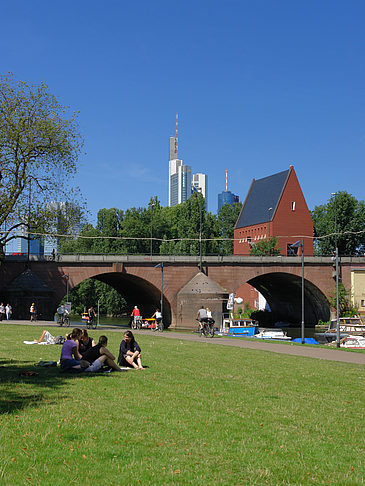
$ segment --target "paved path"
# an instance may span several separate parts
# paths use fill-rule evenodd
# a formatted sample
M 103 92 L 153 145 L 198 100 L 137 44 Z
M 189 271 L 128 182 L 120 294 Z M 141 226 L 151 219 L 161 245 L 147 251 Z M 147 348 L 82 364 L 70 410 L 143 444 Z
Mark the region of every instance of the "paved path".
M 259 340 L 255 341 L 243 338 L 215 337 L 213 339 L 201 337 L 193 333 L 185 333 L 172 331 L 163 333 L 155 332 L 152 335 L 157 338 L 163 337 L 163 338 L 184 340 L 229 346 L 273 352 L 289 355 L 328 360 L 349 363 L 360 364 L 365 365 L 365 353 L 351 352 L 334 348 L 313 347 L 305 345 L 273 342 Z M 45 328 L 54 327 L 62 330 L 54 321 L 38 321 L 34 323 L 27 321 L 17 321 L 13 320 L 5 323 L 16 325 L 27 325 Z M 120 332 L 123 330 L 114 327 L 102 326 L 98 326 L 98 331 L 109 331 Z M 135 334 L 151 334 L 150 330 L 143 330 L 141 331 L 134 331 Z

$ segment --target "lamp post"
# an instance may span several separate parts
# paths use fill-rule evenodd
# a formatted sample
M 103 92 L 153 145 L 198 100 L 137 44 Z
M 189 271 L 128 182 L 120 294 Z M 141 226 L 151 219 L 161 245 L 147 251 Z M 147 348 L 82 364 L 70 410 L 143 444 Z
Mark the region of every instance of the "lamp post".
M 31 204 L 31 198 L 32 182 L 30 177 L 29 180 L 29 189 L 28 208 L 28 221 L 27 228 L 28 226 L 27 241 L 27 265 L 29 268 L 30 254 L 30 224 Z
M 66 281 L 66 301 L 68 304 L 69 290 L 69 274 L 65 274 L 61 277 L 64 278 Z
M 334 196 L 335 208 L 335 252 L 336 274 L 336 342 L 337 348 L 340 348 L 340 329 L 339 308 L 339 281 L 338 256 L 338 252 L 337 229 L 337 208 L 336 199 L 337 193 L 331 193 L 332 196 Z
M 270 238 L 270 226 L 271 212 L 273 208 L 271 207 L 269 207 L 268 210 L 268 253 L 270 257 L 271 255 Z
M 160 309 L 162 317 L 163 320 L 163 270 L 164 266 L 163 262 L 162 262 L 158 264 L 153 268 L 161 268 L 161 285 L 160 302 Z
M 150 209 L 151 213 L 151 217 L 150 234 L 150 253 L 151 257 L 153 253 L 153 243 L 152 239 L 153 233 L 153 208 L 155 205 L 155 203 L 151 202 Z
M 300 240 L 299 240 L 291 245 L 290 244 L 290 248 L 301 248 L 301 258 L 302 272 L 301 293 L 301 338 L 302 344 L 305 344 L 305 321 L 304 310 L 305 312 L 304 303 L 305 294 L 304 291 L 304 287 L 305 283 L 304 278 L 304 239 Z
M 199 204 L 200 222 L 199 239 L 200 253 L 200 257 L 199 264 L 200 272 L 202 272 L 202 200 L 201 202 L 202 196 L 202 189 L 200 186 L 199 191 Z

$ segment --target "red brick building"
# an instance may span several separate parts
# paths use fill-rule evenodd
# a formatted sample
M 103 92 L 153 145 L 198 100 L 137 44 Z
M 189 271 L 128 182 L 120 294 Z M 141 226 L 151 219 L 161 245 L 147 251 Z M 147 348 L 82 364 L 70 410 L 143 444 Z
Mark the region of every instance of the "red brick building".
M 261 240 L 275 236 L 278 240 L 277 247 L 281 249 L 281 255 L 289 255 L 294 253 L 301 254 L 300 248 L 294 250 L 290 248 L 293 243 L 304 238 L 304 254 L 308 256 L 313 255 L 313 222 L 304 197 L 293 166 L 287 170 L 258 180 L 253 179 L 234 230 L 234 255 L 250 255 L 250 247 Z

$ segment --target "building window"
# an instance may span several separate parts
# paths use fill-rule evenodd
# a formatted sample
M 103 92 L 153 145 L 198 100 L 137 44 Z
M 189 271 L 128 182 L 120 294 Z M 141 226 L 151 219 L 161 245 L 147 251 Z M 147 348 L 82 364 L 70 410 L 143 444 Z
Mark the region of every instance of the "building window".
M 291 210 L 294 211 L 295 211 L 296 207 L 296 202 L 294 201 L 295 202 L 291 202 Z
M 361 301 L 361 306 L 364 307 L 365 307 L 365 301 L 363 298 Z
M 298 247 L 293 248 L 292 245 L 293 244 L 287 244 L 287 256 L 297 256 L 298 254 Z

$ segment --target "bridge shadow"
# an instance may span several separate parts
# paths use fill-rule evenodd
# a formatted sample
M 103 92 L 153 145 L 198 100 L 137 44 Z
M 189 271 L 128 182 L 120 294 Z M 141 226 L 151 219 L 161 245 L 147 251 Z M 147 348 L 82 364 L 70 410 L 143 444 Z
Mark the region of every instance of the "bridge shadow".
M 93 379 L 102 373 L 65 373 L 61 371 L 59 367 L 50 367 L 46 368 L 35 365 L 33 361 L 8 359 L 0 361 L 0 387 L 1 391 L 0 400 L 0 415 L 7 414 L 15 414 L 21 411 L 32 407 L 36 408 L 45 403 L 50 404 L 58 403 L 58 401 L 68 397 L 68 394 L 58 395 L 56 400 L 54 397 L 54 392 L 60 389 L 72 380 L 76 380 L 82 378 Z M 114 373 L 104 374 L 106 379 Z

